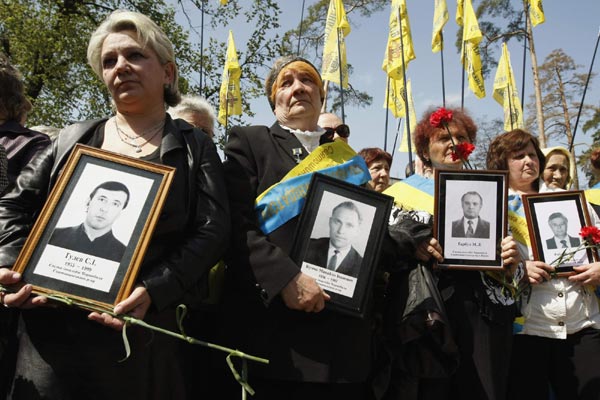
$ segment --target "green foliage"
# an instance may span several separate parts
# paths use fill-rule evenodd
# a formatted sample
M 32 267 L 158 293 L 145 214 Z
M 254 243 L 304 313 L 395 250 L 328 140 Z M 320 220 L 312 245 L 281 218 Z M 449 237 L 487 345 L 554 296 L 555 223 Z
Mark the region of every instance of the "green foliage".
M 23 0 L 0 3 L 0 39 L 2 51 L 8 55 L 11 61 L 23 74 L 27 93 L 34 106 L 33 112 L 28 116 L 28 125 L 44 124 L 61 127 L 72 121 L 103 116 L 111 113 L 109 96 L 103 85 L 87 64 L 86 58 L 87 46 L 90 35 L 108 14 L 118 8 L 135 10 L 146 14 L 161 26 L 173 41 L 177 50 L 178 63 L 183 72 L 189 69 L 190 53 L 187 33 L 174 22 L 175 10 L 161 1 L 102 1 L 91 3 L 81 0 L 59 1 L 44 1 Z M 187 85 L 185 78 L 181 85 Z

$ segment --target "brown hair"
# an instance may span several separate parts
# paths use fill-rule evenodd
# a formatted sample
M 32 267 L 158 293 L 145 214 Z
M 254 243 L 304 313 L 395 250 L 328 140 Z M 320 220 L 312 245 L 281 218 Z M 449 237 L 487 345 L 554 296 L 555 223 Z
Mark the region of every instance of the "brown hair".
M 4 55 L 0 54 L 0 87 L 2 88 L 0 92 L 0 119 L 13 120 L 20 123 L 26 116 L 28 112 L 32 109 L 32 105 L 26 96 L 24 86 L 19 71 L 12 66 L 9 61 Z
M 359 151 L 358 153 L 365 161 L 368 167 L 372 163 L 378 161 L 383 160 L 387 162 L 390 168 L 392 164 L 392 158 L 391 154 L 380 148 L 372 147 L 374 148 L 365 148 Z
M 438 106 L 434 108 L 431 108 L 426 111 L 416 126 L 414 134 L 414 141 L 417 153 L 425 166 L 432 167 L 431 160 L 425 156 L 425 152 L 427 151 L 432 140 L 439 131 L 447 128 L 433 127 L 430 123 L 430 118 L 433 113 L 438 110 Z M 476 142 L 477 127 L 472 119 L 466 112 L 456 108 L 448 108 L 446 109 L 452 112 L 452 120 L 449 124 L 449 126 L 453 126 L 463 130 L 468 136 L 471 143 Z
M 508 171 L 508 160 L 517 152 L 525 148 L 529 143 L 533 144 L 540 166 L 540 174 L 543 170 L 545 165 L 545 157 L 539 146 L 539 142 L 537 138 L 524 130 L 517 129 L 500 134 L 494 139 L 490 145 L 487 155 L 486 163 L 487 169 Z M 539 181 L 537 178 L 533 183 L 533 188 L 539 190 Z
M 592 167 L 598 170 L 600 170 L 600 147 L 596 147 L 598 148 L 593 149 L 590 156 L 590 160 Z

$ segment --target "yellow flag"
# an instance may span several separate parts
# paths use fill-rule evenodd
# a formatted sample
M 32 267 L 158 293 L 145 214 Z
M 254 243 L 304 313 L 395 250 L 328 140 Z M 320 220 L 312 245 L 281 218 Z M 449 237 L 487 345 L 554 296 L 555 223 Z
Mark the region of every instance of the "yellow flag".
M 326 23 L 323 55 L 322 74 L 322 79 L 337 83 L 346 89 L 348 86 L 348 72 L 345 43 L 344 38 L 350 33 L 351 29 L 343 5 L 342 0 L 331 0 L 329 6 Z M 342 80 L 340 84 L 340 62 L 338 56 L 341 56 Z M 339 42 L 339 54 L 338 51 L 338 40 Z
M 479 27 L 475 13 L 472 6 L 471 0 L 464 0 L 463 29 L 463 51 L 461 57 L 463 65 L 468 76 L 469 83 L 469 87 L 474 94 L 480 98 L 485 97 L 485 91 L 480 54 L 479 49 L 479 44 L 482 39 L 482 34 Z
M 493 96 L 496 101 L 504 107 L 504 129 L 508 131 L 519 128 L 523 128 L 523 120 L 521 104 L 516 87 L 514 76 L 506 43 L 503 43 L 502 51 L 494 81 L 494 87 Z
M 220 5 L 226 5 L 228 2 L 228 0 L 220 0 Z
M 403 79 L 403 68 L 402 51 L 404 51 L 404 69 L 410 61 L 416 58 L 413 47 L 410 25 L 407 12 L 405 0 L 392 0 L 392 4 L 389 22 L 389 35 L 384 58 L 382 68 L 388 75 L 391 79 Z M 403 29 L 400 31 L 400 24 Z
M 386 94 L 384 102 L 383 108 L 387 108 L 391 111 L 395 118 L 399 118 L 405 116 L 405 109 L 404 90 L 403 79 L 397 79 L 389 78 L 389 85 L 386 89 Z
M 529 9 L 530 18 L 533 26 L 537 26 L 537 25 L 545 22 L 545 17 L 542 4 L 542 0 L 528 0 L 530 8 Z
M 220 99 L 218 116 L 218 120 L 222 125 L 226 125 L 227 117 L 231 115 L 242 115 L 242 109 L 240 84 L 241 72 L 232 32 L 230 29 L 229 34 L 227 52 L 225 64 L 222 76 L 222 81 L 220 89 Z
M 464 0 L 457 0 L 457 7 L 455 19 L 457 25 L 462 26 L 463 26 L 463 13 L 464 15 L 463 4 Z
M 409 116 L 410 128 L 411 148 L 412 152 L 416 152 L 416 148 L 414 142 L 414 134 L 417 123 L 417 119 L 412 95 L 411 81 L 409 79 L 407 82 L 407 93 Z M 401 152 L 409 152 L 408 145 L 408 129 L 405 118 L 404 124 L 403 134 L 399 150 Z
M 449 18 L 446 0 L 435 0 L 433 23 L 432 42 L 432 52 L 436 53 L 443 49 L 443 44 L 442 31 Z

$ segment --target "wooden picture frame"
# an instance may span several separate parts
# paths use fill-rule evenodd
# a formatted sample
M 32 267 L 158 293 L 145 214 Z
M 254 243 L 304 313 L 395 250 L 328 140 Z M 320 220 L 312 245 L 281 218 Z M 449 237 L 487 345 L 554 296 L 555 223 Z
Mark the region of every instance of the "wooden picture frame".
M 579 235 L 581 228 L 591 224 L 584 192 L 580 191 L 557 191 L 522 195 L 523 203 L 534 259 L 545 262 L 550 265 L 556 262 L 563 253 L 567 254 L 577 248 L 583 240 Z M 597 252 L 591 249 L 582 249 L 575 253 L 571 259 L 554 267 L 557 273 L 568 273 L 573 271 L 573 266 L 588 264 L 600 260 Z
M 501 255 L 501 242 L 507 231 L 507 213 L 508 173 L 504 171 L 478 170 L 438 170 L 435 175 L 434 206 L 434 235 L 442 245 L 444 261 L 437 264 L 439 268 L 474 270 L 500 270 L 504 267 Z
M 34 293 L 44 295 L 50 294 L 66 296 L 77 300 L 81 303 L 112 310 L 117 303 L 128 297 L 131 292 L 146 249 L 159 216 L 175 171 L 173 167 L 156 164 L 83 145 L 77 143 L 68 159 L 12 269 L 22 274 L 24 283 L 32 284 Z
M 326 307 L 352 316 L 363 317 L 374 277 L 393 202 L 392 198 L 374 191 L 344 182 L 316 172 L 312 177 L 292 248 L 291 256 L 301 268 L 302 272 L 315 278 L 321 287 L 331 296 L 331 300 L 326 303 Z M 331 264 L 334 255 L 336 265 Z

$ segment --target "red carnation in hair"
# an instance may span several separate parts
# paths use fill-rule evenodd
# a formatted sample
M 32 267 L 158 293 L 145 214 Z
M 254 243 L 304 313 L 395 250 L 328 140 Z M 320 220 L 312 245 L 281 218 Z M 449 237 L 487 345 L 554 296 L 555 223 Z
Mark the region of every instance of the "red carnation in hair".
M 452 120 L 453 112 L 442 107 L 441 107 L 430 115 L 430 123 L 433 127 L 440 128 L 446 126 Z

